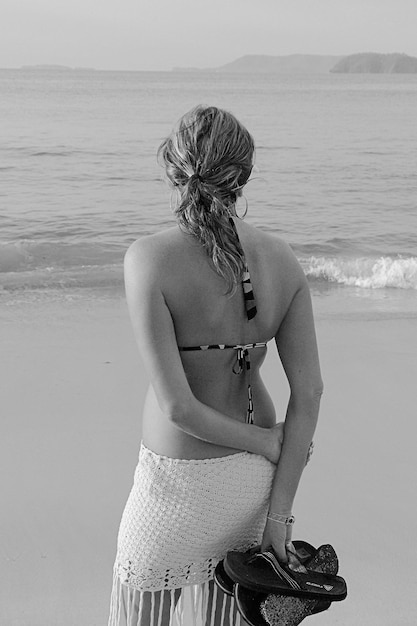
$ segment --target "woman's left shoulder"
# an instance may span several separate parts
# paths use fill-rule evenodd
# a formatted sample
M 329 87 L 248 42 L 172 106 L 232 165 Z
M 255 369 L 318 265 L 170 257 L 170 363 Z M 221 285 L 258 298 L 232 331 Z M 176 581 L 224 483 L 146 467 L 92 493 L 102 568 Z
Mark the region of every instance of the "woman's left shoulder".
M 305 280 L 304 272 L 291 246 L 288 242 L 281 238 L 258 228 L 251 227 L 252 233 L 252 242 L 254 254 L 260 261 L 263 267 L 268 269 L 281 283 L 283 282 L 292 288 L 298 288 Z

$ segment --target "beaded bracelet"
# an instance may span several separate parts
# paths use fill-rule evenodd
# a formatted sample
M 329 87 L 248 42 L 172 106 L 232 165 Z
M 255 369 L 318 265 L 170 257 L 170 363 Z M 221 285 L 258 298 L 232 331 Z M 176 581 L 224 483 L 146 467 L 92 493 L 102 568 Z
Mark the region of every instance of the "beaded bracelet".
M 267 517 L 267 519 L 276 522 L 286 525 L 293 525 L 295 522 L 295 518 L 292 514 L 288 515 L 281 515 L 276 513 L 268 512 Z

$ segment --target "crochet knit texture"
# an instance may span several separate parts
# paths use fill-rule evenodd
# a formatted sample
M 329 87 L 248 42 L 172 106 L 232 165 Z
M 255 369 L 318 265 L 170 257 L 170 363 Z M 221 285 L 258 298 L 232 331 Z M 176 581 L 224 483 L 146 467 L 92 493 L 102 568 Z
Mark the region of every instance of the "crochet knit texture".
M 157 455 L 142 444 L 133 484 L 123 515 L 119 532 L 115 571 L 121 583 L 142 591 L 170 590 L 206 582 L 213 578 L 214 569 L 219 560 L 223 559 L 229 550 L 244 550 L 261 542 L 275 466 L 263 457 L 245 452 L 218 458 L 199 460 L 180 460 Z

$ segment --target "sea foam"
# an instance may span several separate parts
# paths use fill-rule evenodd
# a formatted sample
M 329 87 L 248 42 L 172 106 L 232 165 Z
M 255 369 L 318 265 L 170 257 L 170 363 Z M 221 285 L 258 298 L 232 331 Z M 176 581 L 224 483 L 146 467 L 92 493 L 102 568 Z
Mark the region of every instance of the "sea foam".
M 362 288 L 380 289 L 384 288 L 417 289 L 417 257 L 404 258 L 400 256 L 396 257 L 383 256 L 378 258 L 361 257 L 357 258 L 327 257 L 311 257 L 300 260 L 306 275 L 311 278 Z

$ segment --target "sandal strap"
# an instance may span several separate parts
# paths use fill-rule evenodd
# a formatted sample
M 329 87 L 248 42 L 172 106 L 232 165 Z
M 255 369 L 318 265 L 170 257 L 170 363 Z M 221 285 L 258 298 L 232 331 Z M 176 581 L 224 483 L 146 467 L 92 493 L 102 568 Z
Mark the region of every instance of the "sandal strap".
M 301 587 L 295 579 L 289 574 L 287 570 L 283 568 L 276 557 L 271 551 L 266 551 L 262 553 L 256 554 L 252 557 L 251 561 L 257 558 L 262 558 L 270 565 L 281 580 L 284 580 L 292 589 L 301 590 Z

